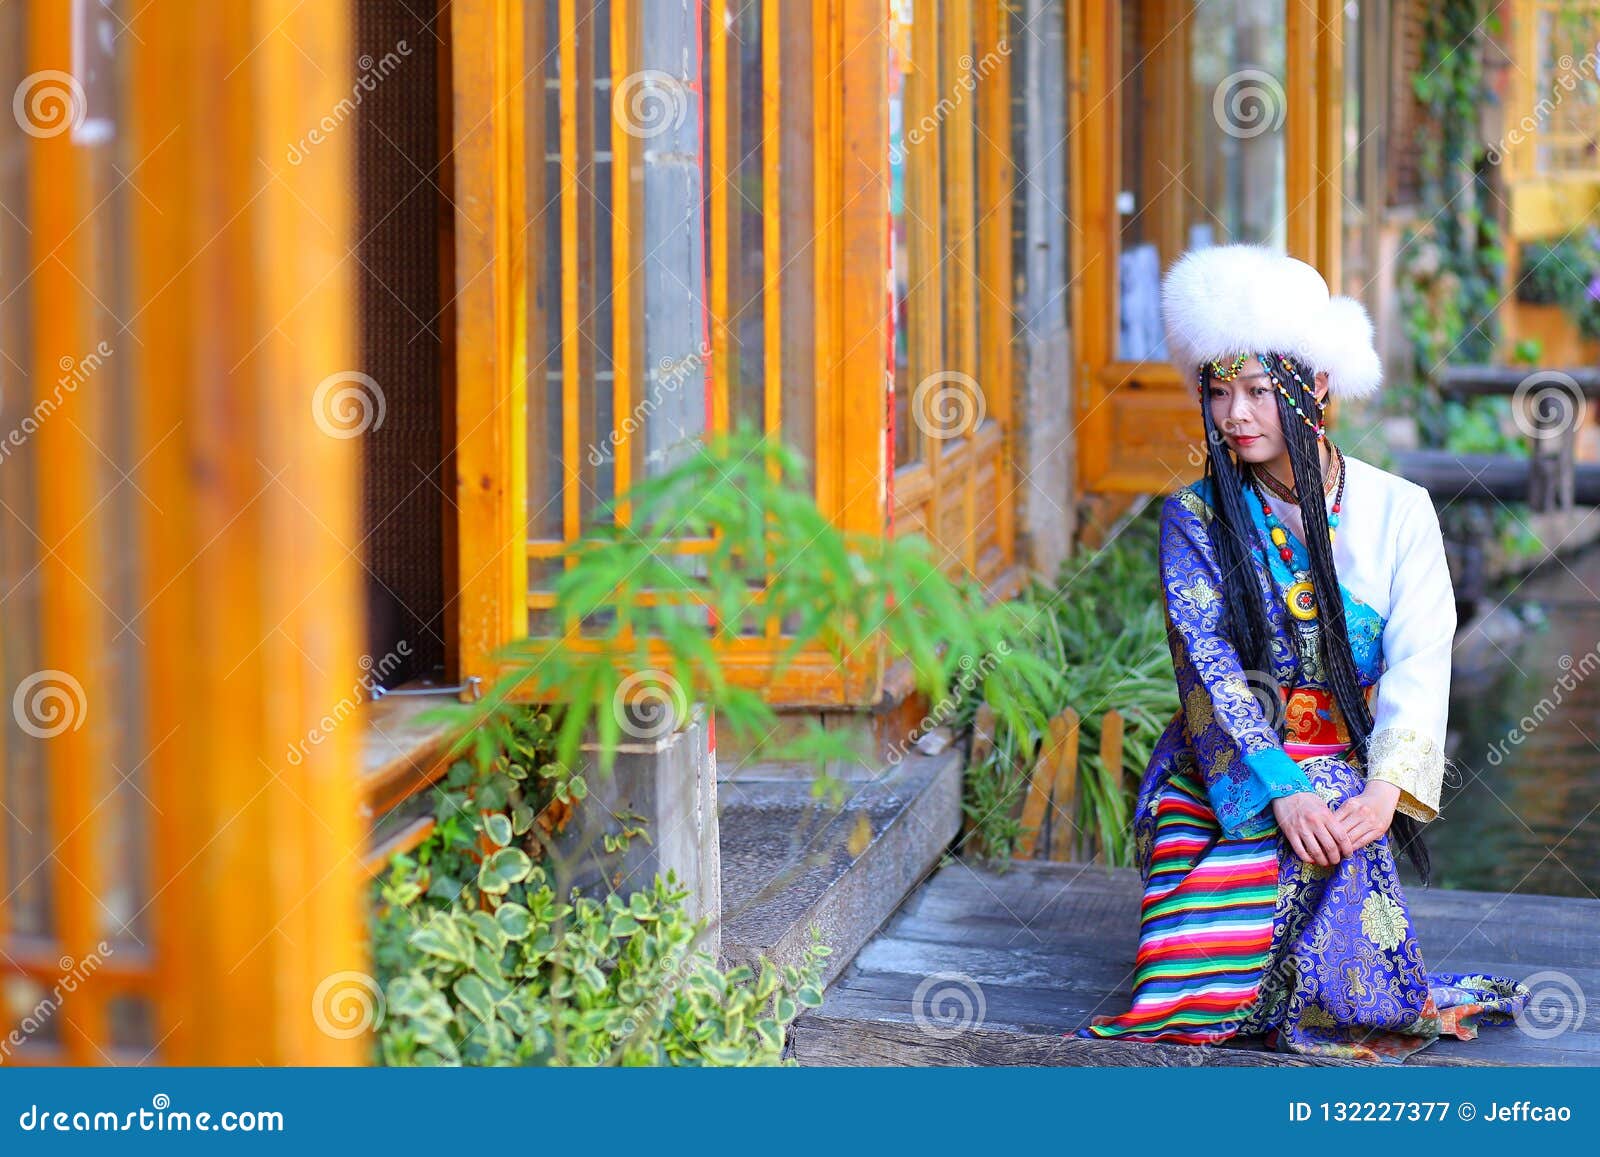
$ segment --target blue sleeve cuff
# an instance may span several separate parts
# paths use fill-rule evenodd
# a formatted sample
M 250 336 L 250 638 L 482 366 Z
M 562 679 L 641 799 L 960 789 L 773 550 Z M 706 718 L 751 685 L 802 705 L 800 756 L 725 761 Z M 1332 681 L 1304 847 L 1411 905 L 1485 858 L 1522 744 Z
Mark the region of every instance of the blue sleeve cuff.
M 1227 838 L 1256 838 L 1275 830 L 1276 820 L 1270 808 L 1271 800 L 1287 795 L 1315 790 L 1298 763 L 1280 747 L 1269 747 L 1256 752 L 1244 754 L 1243 760 L 1252 775 L 1240 812 L 1247 816 L 1234 831 L 1223 830 Z

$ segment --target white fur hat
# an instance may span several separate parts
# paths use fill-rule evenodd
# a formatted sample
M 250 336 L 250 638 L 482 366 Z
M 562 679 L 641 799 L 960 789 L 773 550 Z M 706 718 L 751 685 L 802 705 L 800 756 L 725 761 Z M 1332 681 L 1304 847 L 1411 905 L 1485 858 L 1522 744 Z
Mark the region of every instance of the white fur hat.
M 1190 381 L 1204 361 L 1232 362 L 1240 352 L 1288 354 L 1317 372 L 1327 371 L 1330 396 L 1344 399 L 1364 398 L 1377 392 L 1383 371 L 1373 344 L 1373 326 L 1361 302 L 1347 296 L 1330 296 L 1325 280 L 1312 266 L 1262 245 L 1232 244 L 1191 250 L 1174 263 L 1162 281 L 1161 302 L 1169 356 Z

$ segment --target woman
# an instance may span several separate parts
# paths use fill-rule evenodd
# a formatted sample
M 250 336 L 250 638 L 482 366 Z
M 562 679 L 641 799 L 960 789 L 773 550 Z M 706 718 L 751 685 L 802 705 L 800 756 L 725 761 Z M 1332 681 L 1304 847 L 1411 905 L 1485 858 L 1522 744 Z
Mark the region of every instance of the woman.
M 1170 356 L 1197 381 L 1207 448 L 1205 476 L 1166 499 L 1161 518 L 1160 565 L 1170 645 L 1182 706 L 1159 740 L 1140 787 L 1135 818 L 1137 860 L 1144 887 L 1132 1009 L 1121 1016 L 1095 1016 L 1076 1036 L 1215 1044 L 1237 1034 L 1262 1035 L 1279 1051 L 1399 1063 L 1443 1034 L 1475 1039 L 1480 1024 L 1511 1022 L 1530 996 L 1526 985 L 1502 976 L 1426 971 L 1396 869 L 1395 846 L 1409 855 L 1426 885 L 1431 870 L 1419 827 L 1438 815 L 1455 609 L 1437 516 L 1425 489 L 1338 450 L 1324 434 L 1324 401 L 1373 395 L 1381 377 L 1369 319 L 1355 300 L 1333 297 L 1312 267 L 1260 246 L 1229 245 L 1190 252 L 1165 277 L 1161 296 Z

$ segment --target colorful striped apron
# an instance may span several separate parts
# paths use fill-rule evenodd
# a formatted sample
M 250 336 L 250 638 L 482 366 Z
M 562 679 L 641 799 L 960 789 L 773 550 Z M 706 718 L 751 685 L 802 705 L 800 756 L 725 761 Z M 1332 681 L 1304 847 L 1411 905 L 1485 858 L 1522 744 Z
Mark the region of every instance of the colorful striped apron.
M 1223 839 L 1199 772 L 1191 763 L 1162 787 L 1141 907 L 1141 928 L 1135 966 L 1132 1008 L 1117 1016 L 1093 1016 L 1081 1035 L 1208 1044 L 1233 1036 L 1258 997 L 1269 963 L 1280 882 L 1280 834 L 1276 828 L 1266 835 L 1238 840 Z M 1343 728 L 1333 724 L 1326 690 L 1298 687 L 1289 697 L 1288 707 L 1302 721 L 1302 730 L 1320 732 L 1318 738 L 1333 739 Z M 1284 741 L 1285 751 L 1296 760 L 1341 753 L 1348 743 Z M 1308 718 L 1326 726 L 1304 726 Z

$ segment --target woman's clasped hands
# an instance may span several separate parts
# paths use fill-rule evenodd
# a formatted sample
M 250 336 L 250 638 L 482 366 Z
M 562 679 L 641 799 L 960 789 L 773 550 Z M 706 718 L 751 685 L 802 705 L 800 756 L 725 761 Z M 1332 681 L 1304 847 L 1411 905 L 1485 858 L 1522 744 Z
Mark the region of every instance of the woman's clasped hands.
M 1305 863 L 1329 868 L 1388 832 L 1400 793 L 1399 786 L 1382 781 L 1369 781 L 1364 790 L 1331 809 L 1317 792 L 1299 792 L 1275 798 L 1272 807 L 1278 825 L 1296 856 Z

